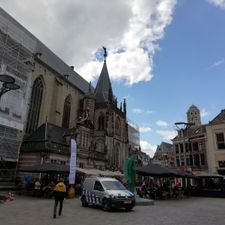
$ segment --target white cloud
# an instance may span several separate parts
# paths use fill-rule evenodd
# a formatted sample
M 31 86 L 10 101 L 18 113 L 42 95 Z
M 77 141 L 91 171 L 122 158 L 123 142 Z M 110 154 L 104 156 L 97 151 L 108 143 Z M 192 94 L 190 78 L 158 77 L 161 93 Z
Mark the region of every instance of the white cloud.
M 153 157 L 157 147 L 157 145 L 153 145 L 150 143 L 146 141 L 141 140 L 140 142 L 141 150 L 147 154 L 151 157 Z
M 150 114 L 154 112 L 151 110 L 146 110 L 145 112 L 146 114 Z
M 154 112 L 150 110 L 145 110 L 138 108 L 134 108 L 131 110 L 133 113 L 140 114 L 150 114 Z
M 213 4 L 218 7 L 222 9 L 225 9 L 225 0 L 208 0 L 208 2 Z
M 174 138 L 177 134 L 177 132 L 172 130 L 156 130 L 156 133 L 160 135 L 164 140 L 170 140 Z
M 210 64 L 209 69 L 220 66 L 221 65 L 225 63 L 225 59 L 220 59 L 222 60 L 219 60 L 215 62 L 211 65 Z
M 122 81 L 131 85 L 143 81 L 151 81 L 153 74 L 153 57 L 158 47 L 157 41 L 164 37 L 165 28 L 171 23 L 174 9 L 176 4 L 176 0 L 122 0 L 115 0 L 111 1 L 99 0 L 64 0 L 63 5 L 61 0 L 33 0 L 31 5 L 29 0 L 22 0 L 18 1 L 12 0 L 1 0 L 1 6 L 30 31 L 42 41 L 61 58 L 70 65 L 74 65 L 76 71 L 80 73 L 85 79 L 93 81 L 99 74 L 102 66 L 98 61 L 93 60 L 93 56 L 97 49 L 103 45 L 107 47 L 108 51 L 108 56 L 107 63 L 111 79 Z
M 201 117 L 205 117 L 209 115 L 211 113 L 205 110 L 207 109 L 203 108 L 200 113 L 201 115 Z
M 136 108 L 132 109 L 133 114 L 134 113 L 140 114 L 144 111 L 143 110 L 139 108 Z
M 140 133 L 145 133 L 152 132 L 152 129 L 149 127 L 140 127 L 139 129 Z
M 161 120 L 157 120 L 159 121 L 156 121 L 156 125 L 157 125 L 161 127 L 167 127 L 170 125 L 165 121 Z

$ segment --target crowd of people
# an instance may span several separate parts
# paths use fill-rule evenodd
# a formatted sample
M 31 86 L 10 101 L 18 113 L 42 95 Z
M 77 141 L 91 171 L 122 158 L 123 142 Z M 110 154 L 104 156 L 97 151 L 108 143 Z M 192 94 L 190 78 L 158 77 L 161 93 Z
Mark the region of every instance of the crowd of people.
M 175 198 L 177 199 L 183 197 L 184 193 L 187 189 L 187 186 L 184 188 L 180 179 L 181 178 L 152 178 L 148 177 L 139 182 L 139 184 L 136 190 L 138 195 L 143 198 L 156 199 L 162 199 Z
M 59 174 L 57 173 L 48 173 L 44 174 L 43 172 L 40 177 L 29 175 L 24 176 L 23 178 L 17 185 L 18 194 L 21 194 L 30 195 L 34 197 L 44 197 L 49 198 L 53 197 L 55 185 L 59 182 L 61 178 L 63 179 L 66 186 L 66 190 L 67 194 L 71 185 L 69 185 L 68 174 L 66 173 Z M 74 187 L 76 196 L 80 196 L 82 191 L 82 185 L 84 180 L 86 176 L 92 176 L 85 174 L 77 173 L 76 175 Z M 117 176 L 113 176 L 126 186 L 127 186 L 122 177 Z
M 35 177 L 31 175 L 24 176 L 23 180 L 17 185 L 17 190 L 19 190 L 21 194 L 31 195 L 34 197 L 41 197 L 52 198 L 54 193 L 54 189 L 57 183 L 59 183 L 60 179 L 63 179 L 66 186 L 66 190 L 67 192 L 70 186 L 68 182 L 68 174 L 45 174 L 40 177 Z M 77 195 L 78 194 L 80 194 L 81 190 L 80 191 L 81 188 L 82 176 L 77 175 L 76 182 L 75 186 Z

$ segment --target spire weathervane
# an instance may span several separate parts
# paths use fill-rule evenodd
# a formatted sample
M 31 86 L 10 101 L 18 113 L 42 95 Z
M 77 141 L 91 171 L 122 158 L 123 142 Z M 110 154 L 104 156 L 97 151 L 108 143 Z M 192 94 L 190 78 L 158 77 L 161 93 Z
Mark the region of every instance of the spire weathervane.
M 104 53 L 104 61 L 106 61 L 107 54 L 107 50 L 106 47 L 102 46 Z

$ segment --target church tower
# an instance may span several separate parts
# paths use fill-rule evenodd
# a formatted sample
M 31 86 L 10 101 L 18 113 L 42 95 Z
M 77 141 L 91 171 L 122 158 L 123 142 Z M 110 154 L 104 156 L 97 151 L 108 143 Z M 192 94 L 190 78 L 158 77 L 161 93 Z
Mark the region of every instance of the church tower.
M 201 124 L 200 110 L 194 105 L 191 105 L 187 112 L 187 122 L 190 123 L 194 123 L 196 127 L 197 126 L 200 126 Z
M 103 151 L 107 153 L 106 169 L 115 170 L 122 170 L 126 156 L 126 152 L 128 140 L 126 114 L 126 101 L 120 104 L 120 108 L 117 107 L 117 100 L 113 93 L 112 87 L 107 67 L 106 59 L 107 55 L 106 48 L 103 47 L 104 51 L 104 61 L 103 65 L 96 87 L 94 91 L 95 104 L 94 123 L 94 133 L 96 145 L 96 150 L 100 152 Z

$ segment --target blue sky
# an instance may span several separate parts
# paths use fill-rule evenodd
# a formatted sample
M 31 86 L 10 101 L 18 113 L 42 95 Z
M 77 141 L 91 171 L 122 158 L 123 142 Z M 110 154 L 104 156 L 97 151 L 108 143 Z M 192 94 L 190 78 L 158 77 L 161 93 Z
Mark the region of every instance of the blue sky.
M 123 0 L 106 1 L 102 0 L 65 0 L 63 4 L 58 0 L 34 0 L 31 5 L 28 0 L 0 0 L 0 5 L 4 9 L 36 36 L 69 65 L 74 65 L 77 72 L 86 79 L 96 84 L 102 65 L 96 58 L 96 53 L 101 46 L 106 46 L 108 50 L 107 64 L 114 92 L 119 102 L 126 98 L 128 117 L 141 128 L 141 149 L 152 156 L 158 144 L 163 141 L 170 142 L 176 133 L 175 122 L 180 121 L 186 121 L 186 112 L 193 103 L 200 109 L 202 116 L 202 123 L 206 123 L 214 118 L 225 106 L 223 96 L 225 96 L 225 7 L 225 0 Z
M 224 85 L 225 81 L 225 26 L 225 11 L 205 1 L 191 1 L 193 0 L 179 1 L 175 8 L 172 23 L 165 29 L 165 37 L 158 42 L 160 49 L 154 56 L 153 72 L 154 76 L 150 82 L 144 82 L 134 86 L 130 89 L 122 90 L 129 94 L 133 100 L 130 100 L 128 105 L 131 109 L 136 108 L 142 109 L 144 113 L 135 113 L 130 109 L 128 116 L 142 127 L 151 128 L 151 131 L 141 134 L 141 140 L 150 143 L 151 145 L 156 145 L 163 141 L 169 142 L 167 134 L 172 136 L 175 129 L 174 122 L 181 121 L 186 121 L 186 112 L 193 103 L 202 111 L 202 123 L 206 123 L 214 118 L 225 106 L 223 98 L 225 91 Z M 158 126 L 156 121 L 165 121 L 165 126 Z M 146 113 L 147 110 L 152 111 L 152 113 Z M 154 150 L 155 146 L 151 146 Z

